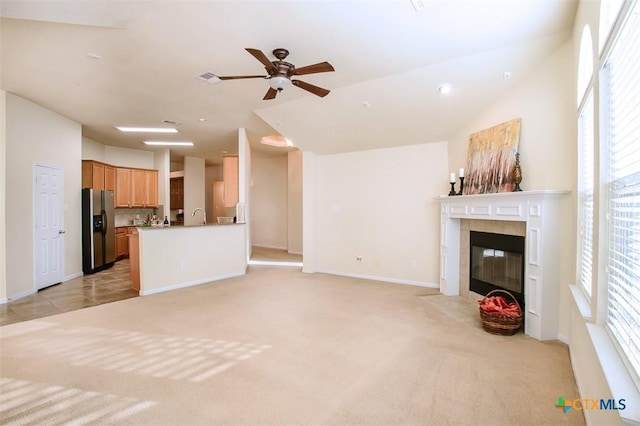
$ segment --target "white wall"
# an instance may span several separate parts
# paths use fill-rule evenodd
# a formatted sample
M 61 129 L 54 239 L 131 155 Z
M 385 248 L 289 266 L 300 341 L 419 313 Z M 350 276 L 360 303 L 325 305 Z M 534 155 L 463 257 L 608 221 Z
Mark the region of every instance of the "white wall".
M 288 164 L 286 156 L 271 156 L 255 151 L 252 157 L 252 184 L 251 188 L 252 212 L 252 245 L 286 250 L 288 245 L 287 236 L 288 218 L 287 209 L 287 187 L 288 183 L 287 172 Z
M 154 169 L 154 153 L 150 151 L 117 147 L 106 145 L 104 147 L 104 162 L 115 166 L 135 168 Z
M 88 138 L 84 137 L 82 139 L 82 160 L 92 160 L 96 161 L 105 162 L 104 158 L 105 156 L 105 145 Z
M 6 163 L 6 182 L 11 182 L 6 187 L 6 248 L 6 262 L 7 298 L 22 297 L 35 291 L 33 243 L 33 169 L 35 163 L 57 167 L 64 171 L 64 211 L 65 239 L 64 268 L 65 279 L 80 275 L 82 258 L 81 239 L 81 125 L 11 93 L 6 93 L 6 158 L 11 158 Z
M 246 266 L 245 225 L 219 225 L 161 228 L 141 228 L 139 232 L 140 255 L 140 295 L 146 295 L 181 288 L 245 274 Z
M 158 170 L 158 204 L 163 206 L 162 216 L 163 215 L 169 216 L 170 192 L 169 182 L 170 166 L 170 150 L 166 149 L 153 152 L 154 162 L 154 166 L 153 168 Z
M 288 207 L 287 214 L 287 249 L 289 253 L 302 254 L 303 250 L 303 214 L 302 207 L 303 203 L 302 170 L 302 164 L 303 156 L 301 151 L 290 151 L 287 156 L 288 162 L 288 170 L 287 203 Z
M 6 91 L 0 90 L 0 303 L 7 303 L 6 258 L 6 227 L 5 216 L 6 180 L 6 95 Z
M 199 211 L 194 218 L 192 214 L 196 208 L 205 208 L 205 174 L 204 159 L 192 157 L 184 157 L 184 225 L 196 225 L 202 223 L 203 215 Z M 207 218 L 210 224 L 212 218 Z
M 439 247 L 440 215 L 439 204 L 433 198 L 447 191 L 447 142 L 433 143 L 315 157 L 315 172 L 317 184 L 315 191 L 316 215 L 315 230 L 317 270 L 342 275 L 366 277 L 402 283 L 439 287 Z M 305 169 L 305 200 L 308 189 Z M 305 260 L 307 232 L 305 231 Z M 305 229 L 309 226 L 305 215 Z M 359 263 L 355 258 L 359 256 L 363 258 Z
M 239 182 L 239 203 L 244 204 L 245 208 L 245 241 L 247 258 L 247 262 L 251 258 L 252 252 L 251 244 L 252 238 L 252 231 L 251 220 L 252 210 L 251 206 L 252 202 L 250 191 L 252 171 L 252 152 L 247 133 L 245 128 L 238 128 L 238 138 Z

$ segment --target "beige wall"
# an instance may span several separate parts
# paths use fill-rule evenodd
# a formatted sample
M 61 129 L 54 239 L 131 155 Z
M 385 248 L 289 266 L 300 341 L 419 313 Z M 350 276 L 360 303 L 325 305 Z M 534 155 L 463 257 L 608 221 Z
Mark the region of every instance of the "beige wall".
M 251 187 L 252 227 L 252 245 L 287 250 L 287 226 L 288 221 L 287 206 L 287 156 L 271 156 L 255 151 L 252 156 L 252 179 L 253 183 Z
M 6 195 L 6 104 L 6 92 L 0 89 L 0 303 L 4 303 L 7 301 L 6 260 L 6 232 L 5 211 L 6 205 L 5 201 Z
M 6 247 L 6 263 L 7 297 L 12 298 L 20 297 L 35 292 L 33 241 L 33 170 L 34 164 L 48 165 L 62 169 L 64 174 L 64 223 L 66 232 L 65 236 L 64 271 L 65 280 L 80 275 L 82 258 L 81 243 L 81 144 L 81 125 L 13 94 L 6 93 L 6 157 L 12 159 L 6 162 L 6 189 Z
M 287 212 L 287 249 L 289 253 L 302 254 L 303 248 L 303 224 L 302 219 L 303 215 L 302 206 L 302 200 L 303 196 L 302 187 L 302 160 L 303 156 L 301 151 L 290 151 L 287 156 L 288 166 L 288 177 L 287 200 L 288 209 Z
M 141 296 L 209 282 L 245 274 L 246 266 L 245 225 L 210 225 L 204 226 L 157 228 L 141 228 L 139 232 Z
M 205 172 L 204 159 L 192 157 L 184 157 L 184 225 L 196 225 L 201 223 L 203 217 L 201 212 L 198 212 L 194 218 L 192 214 L 196 208 L 205 208 Z M 212 218 L 207 218 L 209 224 Z
M 308 255 L 315 255 L 317 270 L 336 274 L 375 278 L 395 282 L 439 287 L 439 205 L 433 198 L 447 191 L 447 143 L 440 142 L 315 157 L 315 188 L 306 185 L 310 180 L 304 163 L 305 181 L 304 196 L 307 201 L 307 190 L 314 191 L 316 218 L 309 223 L 305 214 L 305 262 Z M 315 253 L 307 253 L 306 239 L 308 226 L 315 227 Z M 356 261 L 357 256 L 364 258 L 361 262 Z
M 104 145 L 105 153 L 104 160 L 106 163 L 122 167 L 140 168 L 149 169 L 154 169 L 154 152 L 135 149 L 133 149 Z
M 92 160 L 96 161 L 105 162 L 104 158 L 105 156 L 105 145 L 91 139 L 84 137 L 82 139 L 82 160 Z

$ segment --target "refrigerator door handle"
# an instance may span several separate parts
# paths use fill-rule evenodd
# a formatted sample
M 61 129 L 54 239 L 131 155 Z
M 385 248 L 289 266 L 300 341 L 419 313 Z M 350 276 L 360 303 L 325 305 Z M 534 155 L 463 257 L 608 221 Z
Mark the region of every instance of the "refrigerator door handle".
M 105 234 L 107 233 L 108 225 L 107 218 L 108 220 L 107 215 L 105 210 L 103 210 L 102 209 L 101 214 L 103 225 L 102 233 Z

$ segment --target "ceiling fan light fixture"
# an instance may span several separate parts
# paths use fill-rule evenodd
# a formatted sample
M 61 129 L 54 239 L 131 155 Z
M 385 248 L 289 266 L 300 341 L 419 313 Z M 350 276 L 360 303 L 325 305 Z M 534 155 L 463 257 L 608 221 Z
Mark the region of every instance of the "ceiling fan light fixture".
M 291 81 L 287 77 L 279 76 L 274 76 L 269 79 L 269 83 L 270 87 L 276 90 L 281 91 L 286 87 L 291 85 Z

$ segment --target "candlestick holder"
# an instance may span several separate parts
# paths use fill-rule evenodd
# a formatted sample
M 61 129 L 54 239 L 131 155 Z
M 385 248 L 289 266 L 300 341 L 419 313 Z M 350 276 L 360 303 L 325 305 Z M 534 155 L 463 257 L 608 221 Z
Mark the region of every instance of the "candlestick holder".
M 451 189 L 448 195 L 450 196 L 454 196 L 457 195 L 455 191 L 455 182 L 450 182 L 451 188 Z
M 457 195 L 463 195 L 464 181 L 464 177 L 460 177 L 460 189 Z

